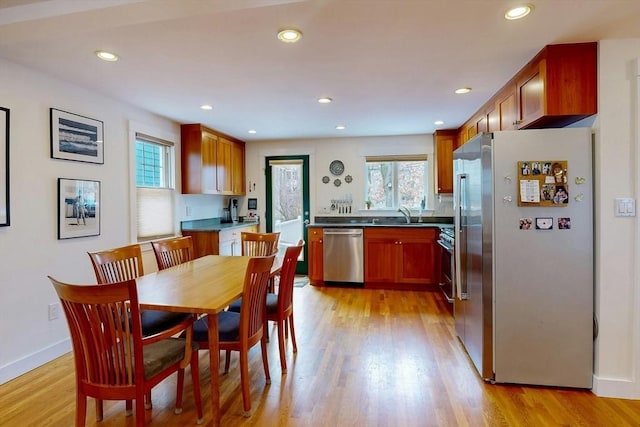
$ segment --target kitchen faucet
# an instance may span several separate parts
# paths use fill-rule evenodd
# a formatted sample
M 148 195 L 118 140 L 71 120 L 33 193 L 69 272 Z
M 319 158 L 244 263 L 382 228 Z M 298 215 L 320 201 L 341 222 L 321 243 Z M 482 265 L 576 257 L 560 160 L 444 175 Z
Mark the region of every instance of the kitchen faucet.
M 406 219 L 407 224 L 411 223 L 411 214 L 409 209 L 405 207 L 401 206 L 400 206 L 398 210 L 398 212 L 402 213 L 403 215 Z

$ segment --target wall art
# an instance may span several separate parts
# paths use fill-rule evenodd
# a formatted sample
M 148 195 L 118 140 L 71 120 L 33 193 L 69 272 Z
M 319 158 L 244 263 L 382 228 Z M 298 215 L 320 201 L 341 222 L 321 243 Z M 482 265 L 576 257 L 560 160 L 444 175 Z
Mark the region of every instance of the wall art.
M 10 226 L 10 199 L 9 195 L 10 191 L 9 158 L 10 110 L 6 108 L 0 107 L 0 226 Z
M 100 218 L 101 214 L 100 199 L 100 181 L 60 178 L 58 178 L 58 239 L 65 239 L 100 235 Z
M 51 126 L 51 158 L 102 164 L 104 163 L 104 148 L 103 144 L 104 130 L 104 123 L 98 120 L 51 108 L 50 110 Z

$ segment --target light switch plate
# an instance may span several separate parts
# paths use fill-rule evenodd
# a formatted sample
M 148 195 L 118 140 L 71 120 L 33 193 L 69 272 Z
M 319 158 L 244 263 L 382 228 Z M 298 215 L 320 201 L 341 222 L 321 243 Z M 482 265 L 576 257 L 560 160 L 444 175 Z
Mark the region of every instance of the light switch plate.
M 635 199 L 631 198 L 615 198 L 615 217 L 632 217 L 636 216 L 636 206 Z

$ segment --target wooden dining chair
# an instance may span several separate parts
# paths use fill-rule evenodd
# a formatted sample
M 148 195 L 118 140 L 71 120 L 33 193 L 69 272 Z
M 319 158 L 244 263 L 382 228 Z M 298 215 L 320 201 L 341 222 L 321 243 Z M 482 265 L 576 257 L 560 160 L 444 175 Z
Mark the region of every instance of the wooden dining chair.
M 103 400 L 135 400 L 136 426 L 145 426 L 145 396 L 150 395 L 152 388 L 173 373 L 177 371 L 176 414 L 181 414 L 185 367 L 190 364 L 198 424 L 203 422 L 203 413 L 199 382 L 198 347 L 193 340 L 193 316 L 163 332 L 143 339 L 140 310 L 135 280 L 129 280 L 100 286 L 66 284 L 49 277 L 59 297 L 67 319 L 73 347 L 76 381 L 76 427 L 84 426 L 86 421 L 87 397 L 95 398 L 99 403 Z M 103 419 L 102 404 L 96 406 L 96 416 L 98 421 Z M 185 338 L 173 338 L 183 332 Z
M 223 311 L 218 314 L 219 332 L 219 350 L 226 350 L 224 374 L 228 373 L 230 362 L 230 351 L 239 351 L 239 359 L 244 415 L 248 417 L 251 413 L 251 404 L 248 369 L 248 350 L 260 341 L 261 346 L 263 365 L 267 384 L 271 383 L 266 348 L 266 338 L 264 334 L 264 328 L 266 307 L 265 302 L 269 277 L 275 256 L 271 255 L 267 257 L 254 257 L 249 260 L 246 270 L 242 295 L 244 303 L 240 312 Z M 202 350 L 209 350 L 207 321 L 206 316 L 194 322 L 194 339 Z
M 159 270 L 163 270 L 170 267 L 192 260 L 194 257 L 194 250 L 191 236 L 185 236 L 151 242 L 151 243 Z
M 102 251 L 88 253 L 92 263 L 98 284 L 107 284 L 121 282 L 127 280 L 132 280 L 144 274 L 142 255 L 140 245 L 135 244 Z M 146 337 L 160 333 L 177 325 L 194 316 L 189 313 L 177 313 L 159 310 L 141 310 L 142 335 Z M 150 393 L 147 397 L 147 410 L 153 406 Z M 127 415 L 131 413 L 132 406 L 129 400 L 126 407 Z M 98 401 L 97 405 L 102 411 L 102 402 Z
M 261 256 L 267 256 L 278 253 L 278 243 L 280 232 L 263 233 L 241 232 L 241 254 L 244 256 L 250 256 L 254 257 Z
M 279 352 L 282 374 L 287 372 L 285 352 L 285 340 L 288 336 L 290 331 L 294 354 L 297 350 L 297 346 L 294 327 L 293 316 L 293 291 L 295 276 L 296 265 L 301 252 L 305 244 L 304 240 L 299 240 L 296 246 L 289 246 L 285 252 L 280 271 L 280 279 L 277 294 L 272 293 L 268 293 L 266 299 L 266 315 L 265 328 L 268 321 L 273 321 L 277 323 Z M 242 302 L 236 301 L 229 306 L 229 311 L 240 312 Z M 264 334 L 268 337 L 266 330 Z

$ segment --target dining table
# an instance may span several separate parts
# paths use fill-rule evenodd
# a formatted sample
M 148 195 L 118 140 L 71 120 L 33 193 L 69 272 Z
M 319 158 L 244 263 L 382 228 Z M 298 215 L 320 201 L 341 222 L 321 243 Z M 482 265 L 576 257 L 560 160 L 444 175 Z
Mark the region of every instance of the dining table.
M 136 279 L 140 308 L 207 315 L 211 381 L 211 395 L 213 426 L 220 426 L 219 357 L 218 314 L 230 304 L 242 295 L 246 270 L 251 257 L 208 255 L 163 270 L 143 275 Z M 282 264 L 282 257 L 276 257 L 271 272 L 272 276 L 278 274 Z

